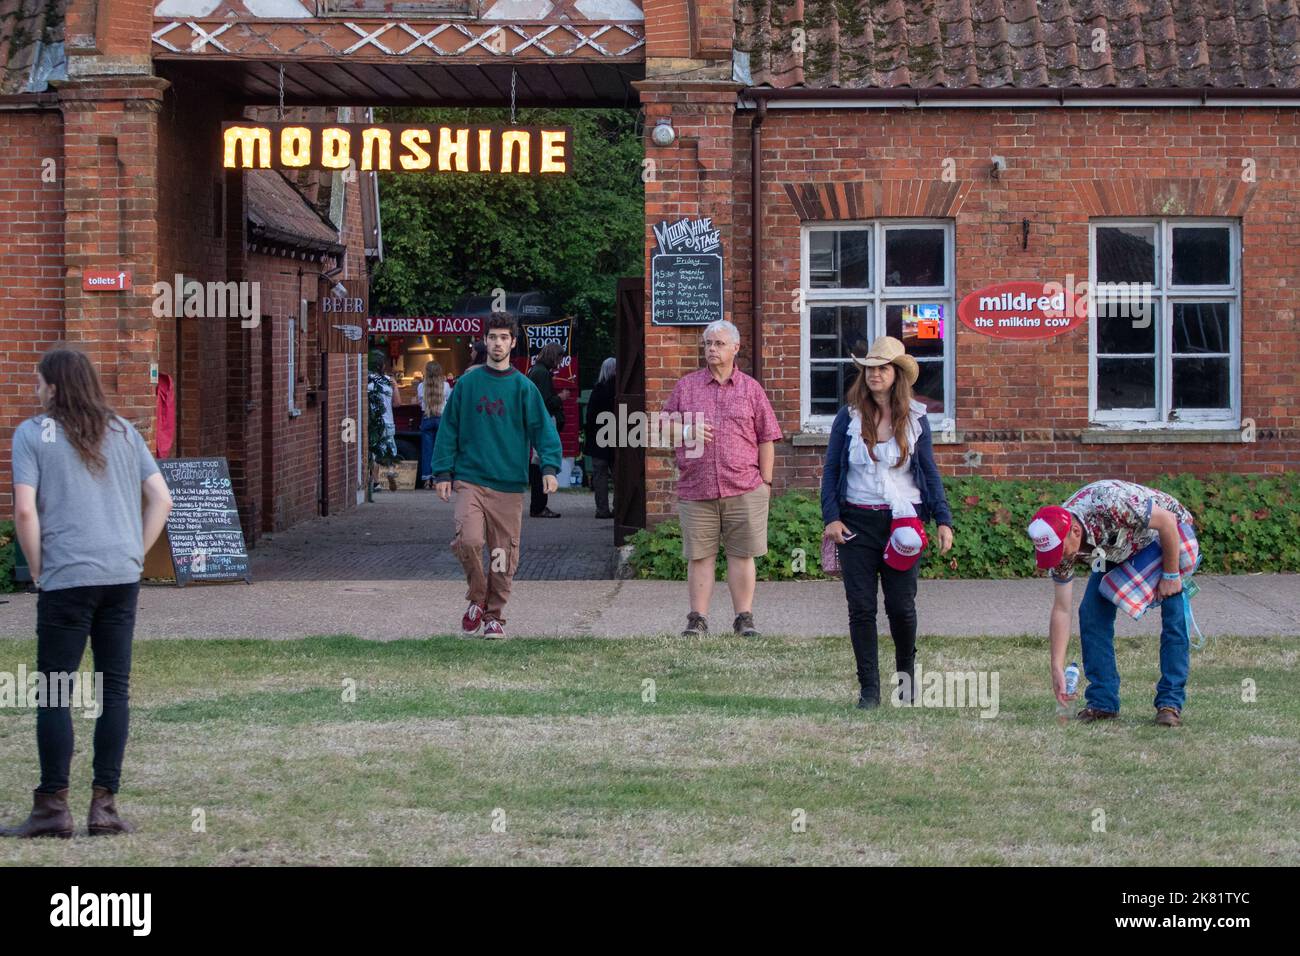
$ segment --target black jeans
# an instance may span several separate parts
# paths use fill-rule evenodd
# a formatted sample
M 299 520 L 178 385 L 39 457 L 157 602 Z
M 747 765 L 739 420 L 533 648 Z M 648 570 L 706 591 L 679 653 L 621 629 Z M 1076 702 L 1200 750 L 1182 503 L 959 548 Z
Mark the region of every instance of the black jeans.
M 89 635 L 95 672 L 101 675 L 102 713 L 96 718 L 94 735 L 93 784 L 117 793 L 128 732 L 128 690 L 139 582 L 129 584 L 78 587 L 40 592 L 37 605 L 37 670 L 42 673 L 73 673 L 79 669 Z M 51 793 L 68 788 L 74 744 L 73 719 L 69 701 L 46 699 L 37 710 L 37 741 L 41 771 L 40 792 Z
M 880 686 L 878 664 L 877 579 L 884 593 L 885 609 L 895 647 L 895 671 L 914 674 L 917 621 L 915 601 L 920 560 L 907 571 L 895 570 L 884 563 L 883 552 L 888 540 L 892 517 L 889 510 L 864 510 L 845 506 L 839 519 L 857 536 L 838 548 L 849 612 L 850 637 L 856 660 L 858 678 L 863 695 L 879 700 Z
M 537 516 L 548 507 L 548 495 L 543 492 L 543 476 L 540 466 L 536 464 L 530 464 L 529 468 L 531 496 L 530 503 L 530 516 Z

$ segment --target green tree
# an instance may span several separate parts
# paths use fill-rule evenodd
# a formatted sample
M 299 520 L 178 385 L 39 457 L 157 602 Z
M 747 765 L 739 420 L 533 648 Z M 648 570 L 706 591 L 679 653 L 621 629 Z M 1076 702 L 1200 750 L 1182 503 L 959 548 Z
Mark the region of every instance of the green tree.
M 560 315 L 573 315 L 583 385 L 593 384 L 600 362 L 613 353 L 617 279 L 644 274 L 644 190 L 640 170 L 644 153 L 636 111 L 615 109 L 519 109 L 517 125 L 567 125 L 573 128 L 571 173 L 552 179 L 465 174 L 451 175 L 399 173 L 381 174 L 380 197 L 385 256 L 372 284 L 375 309 L 406 314 L 445 314 L 464 295 L 489 295 L 498 286 L 512 292 L 536 289 L 548 293 Z M 508 124 L 508 110 L 467 108 L 395 108 L 377 112 L 377 121 L 399 123 Z

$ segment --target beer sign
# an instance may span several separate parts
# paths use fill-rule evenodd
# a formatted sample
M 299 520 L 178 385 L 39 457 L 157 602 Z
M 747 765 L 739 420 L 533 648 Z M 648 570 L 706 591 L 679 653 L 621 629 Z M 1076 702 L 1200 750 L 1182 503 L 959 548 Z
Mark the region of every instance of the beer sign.
M 368 285 L 366 279 L 346 279 L 334 284 L 322 278 L 317 303 L 317 334 L 322 352 L 356 354 L 364 353 L 367 348 L 368 318 Z

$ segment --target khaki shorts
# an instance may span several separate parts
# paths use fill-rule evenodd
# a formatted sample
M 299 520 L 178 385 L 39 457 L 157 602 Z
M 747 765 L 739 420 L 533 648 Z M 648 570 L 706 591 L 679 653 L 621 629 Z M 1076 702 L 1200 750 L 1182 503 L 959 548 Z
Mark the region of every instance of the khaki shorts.
M 767 532 L 770 489 L 765 483 L 743 495 L 701 501 L 679 501 L 679 513 L 682 532 L 684 557 L 689 561 L 716 556 L 720 541 L 729 557 L 758 557 L 767 553 Z

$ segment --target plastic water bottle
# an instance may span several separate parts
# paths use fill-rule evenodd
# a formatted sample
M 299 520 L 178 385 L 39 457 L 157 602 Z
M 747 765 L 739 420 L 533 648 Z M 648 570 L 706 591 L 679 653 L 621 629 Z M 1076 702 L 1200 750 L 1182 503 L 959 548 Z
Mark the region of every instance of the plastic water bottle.
M 1076 692 L 1080 675 L 1080 669 L 1077 662 L 1070 662 L 1072 663 L 1064 669 L 1065 687 L 1065 691 L 1067 695 L 1071 695 Z

